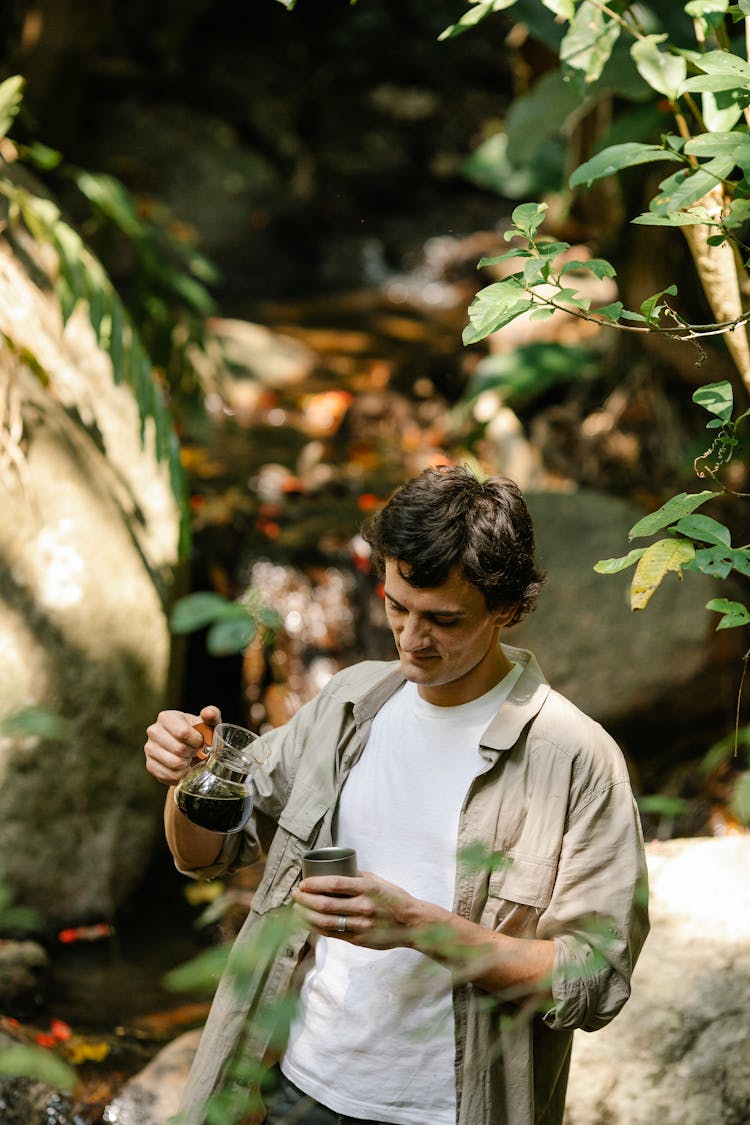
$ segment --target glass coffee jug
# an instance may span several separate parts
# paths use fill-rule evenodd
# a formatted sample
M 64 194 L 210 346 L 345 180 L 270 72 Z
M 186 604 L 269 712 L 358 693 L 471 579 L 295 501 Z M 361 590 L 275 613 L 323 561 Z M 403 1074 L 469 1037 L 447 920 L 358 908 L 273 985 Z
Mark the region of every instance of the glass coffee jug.
M 181 812 L 194 823 L 208 830 L 223 833 L 239 832 L 247 822 L 253 807 L 251 775 L 259 760 L 253 750 L 258 736 L 240 726 L 221 722 L 213 730 L 205 724 L 197 724 L 196 729 L 211 740 L 207 755 L 199 753 L 197 761 L 179 783 L 174 792 L 174 799 Z

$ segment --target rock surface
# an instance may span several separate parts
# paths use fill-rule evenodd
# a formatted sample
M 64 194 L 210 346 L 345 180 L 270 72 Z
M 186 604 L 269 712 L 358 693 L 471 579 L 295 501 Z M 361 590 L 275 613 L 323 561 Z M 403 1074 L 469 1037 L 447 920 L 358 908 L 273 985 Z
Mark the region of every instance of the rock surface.
M 750 1052 L 747 1041 L 750 1016 L 750 835 L 677 840 L 648 845 L 652 928 L 634 974 L 630 1001 L 611 1024 L 591 1035 L 579 1033 L 575 1039 L 565 1125 L 741 1125 L 750 1121 Z
M 3 242 L 0 246 L 0 331 L 14 344 L 0 352 L 0 397 L 8 419 L 0 474 L 3 514 L 0 530 L 0 871 L 21 904 L 36 908 L 48 923 L 109 918 L 139 882 L 151 853 L 163 793 L 143 768 L 144 728 L 162 704 L 170 662 L 170 639 L 166 611 L 177 565 L 178 514 L 165 467 L 156 460 L 149 430 L 142 447 L 137 406 L 128 388 L 114 385 L 109 360 L 97 347 L 86 313 L 79 309 L 64 327 L 54 298 Z M 56 737 L 11 731 L 7 719 L 22 710 L 40 708 L 64 721 Z M 36 270 L 44 264 L 31 242 L 24 252 L 37 255 Z

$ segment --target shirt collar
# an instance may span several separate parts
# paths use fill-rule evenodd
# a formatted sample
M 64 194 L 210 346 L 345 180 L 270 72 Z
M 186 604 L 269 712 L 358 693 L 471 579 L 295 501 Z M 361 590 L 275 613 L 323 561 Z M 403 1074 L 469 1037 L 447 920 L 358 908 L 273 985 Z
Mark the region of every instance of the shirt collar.
M 505 750 L 515 744 L 524 728 L 540 709 L 550 690 L 533 654 L 526 650 L 502 644 L 502 648 L 509 661 L 521 664 L 522 672 L 512 689 L 508 698 L 502 705 L 482 737 L 482 745 L 491 750 Z M 353 716 L 357 724 L 370 721 L 386 701 L 405 681 L 398 661 L 386 663 L 382 676 L 374 683 L 351 690 L 349 701 L 353 704 Z

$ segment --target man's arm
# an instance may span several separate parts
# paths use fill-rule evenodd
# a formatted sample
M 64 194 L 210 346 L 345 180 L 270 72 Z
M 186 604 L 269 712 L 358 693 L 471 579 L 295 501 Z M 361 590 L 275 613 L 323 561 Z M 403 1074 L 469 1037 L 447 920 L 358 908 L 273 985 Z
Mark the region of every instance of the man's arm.
M 366 871 L 356 878 L 333 876 L 305 879 L 294 892 L 294 898 L 306 922 L 319 932 L 366 948 L 383 949 L 402 947 L 415 949 L 450 969 L 456 981 L 470 981 L 485 990 L 514 1000 L 533 995 L 549 995 L 554 956 L 554 942 L 550 940 L 516 938 L 497 932 L 435 905 L 415 898 L 402 889 Z M 346 898 L 331 897 L 338 893 L 350 896 Z M 342 918 L 346 928 L 341 930 Z
M 190 769 L 195 755 L 204 745 L 204 736 L 195 728 L 199 721 L 212 728 L 222 719 L 218 708 L 209 706 L 202 709 L 200 717 L 174 710 L 161 712 L 147 732 L 148 737 L 144 747 L 147 770 L 162 783 L 169 785 L 164 812 L 164 824 L 167 843 L 178 867 L 182 870 L 193 870 L 211 866 L 218 858 L 224 839 L 223 835 L 208 831 L 194 824 L 180 812 L 174 801 L 174 788 Z

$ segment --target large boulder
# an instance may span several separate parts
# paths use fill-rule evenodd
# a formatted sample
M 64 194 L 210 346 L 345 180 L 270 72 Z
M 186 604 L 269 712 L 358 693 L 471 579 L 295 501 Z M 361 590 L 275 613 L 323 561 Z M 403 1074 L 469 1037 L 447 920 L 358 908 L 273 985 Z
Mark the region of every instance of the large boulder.
M 157 808 L 164 794 L 143 769 L 144 729 L 163 701 L 170 667 L 169 598 L 178 565 L 178 511 L 165 466 L 157 460 L 149 427 L 141 444 L 139 411 L 128 387 L 114 384 L 109 360 L 98 347 L 83 309 L 64 325 L 37 247 L 29 241 L 22 258 L 0 242 L 0 331 L 8 342 L 0 353 L 0 430 L 2 434 L 0 555 L 0 873 L 22 904 L 38 909 L 46 923 L 107 917 L 130 896 L 145 869 L 159 824 Z M 8 724 L 9 718 L 26 709 L 44 709 L 65 722 L 46 736 Z
M 615 575 L 601 575 L 592 569 L 598 560 L 626 554 L 632 545 L 645 545 L 649 540 L 628 541 L 628 530 L 646 513 L 631 502 L 583 488 L 572 492 L 527 492 L 527 501 L 535 525 L 539 562 L 548 577 L 535 612 L 506 634 L 507 642 L 532 649 L 553 686 L 610 729 L 641 767 L 667 766 L 697 747 L 691 743 L 702 726 L 708 733 L 732 729 L 735 697 L 732 682 L 739 688 L 743 647 L 739 629 L 716 633 L 718 615 L 704 608 L 711 598 L 730 595 L 725 584 L 695 573 L 680 582 L 674 574 L 668 574 L 644 611 L 632 612 L 628 601 L 632 568 Z
M 738 835 L 721 838 L 678 839 L 648 845 L 652 928 L 633 976 L 631 998 L 614 1022 L 593 1034 L 579 1033 L 575 1036 L 565 1125 L 731 1125 L 745 1125 L 750 1119 L 750 1053 L 748 1049 L 748 1020 L 750 1013 L 750 835 Z

